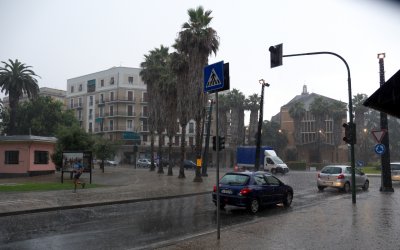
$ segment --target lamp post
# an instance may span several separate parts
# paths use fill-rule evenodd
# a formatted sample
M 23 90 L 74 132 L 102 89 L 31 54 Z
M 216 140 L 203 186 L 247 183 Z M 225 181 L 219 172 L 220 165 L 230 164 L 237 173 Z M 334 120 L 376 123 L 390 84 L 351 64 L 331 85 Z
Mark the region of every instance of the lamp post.
M 260 160 L 260 156 L 261 138 L 261 132 L 263 120 L 263 105 L 264 93 L 264 89 L 265 85 L 267 87 L 271 86 L 267 83 L 266 83 L 264 79 L 260 79 L 259 82 L 262 86 L 260 102 L 260 109 L 258 126 L 257 137 L 256 147 L 255 166 L 255 170 L 257 171 L 259 170 Z
M 394 192 L 392 185 L 391 175 L 390 162 L 389 138 L 388 123 L 387 118 L 387 114 L 383 112 L 380 112 L 380 121 L 381 131 L 386 130 L 386 132 L 382 139 L 382 143 L 386 149 L 381 156 L 381 164 L 382 168 L 381 173 L 381 183 L 380 192 Z M 379 60 L 380 87 L 385 83 L 385 79 L 384 64 L 385 53 L 381 53 L 377 56 Z

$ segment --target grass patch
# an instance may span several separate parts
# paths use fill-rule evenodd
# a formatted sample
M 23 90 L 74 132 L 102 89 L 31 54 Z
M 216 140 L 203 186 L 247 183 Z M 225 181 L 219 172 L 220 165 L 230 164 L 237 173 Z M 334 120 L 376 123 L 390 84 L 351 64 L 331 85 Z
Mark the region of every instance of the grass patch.
M 381 170 L 376 168 L 377 167 L 370 166 L 366 166 L 368 167 L 362 167 L 361 169 L 364 173 L 369 174 L 381 174 Z
M 65 182 L 64 180 L 64 183 L 10 183 L 0 184 L 0 192 L 19 191 L 45 191 L 64 190 L 71 190 L 74 188 L 74 184 L 71 182 Z M 86 183 L 85 189 L 88 188 L 94 188 L 99 187 L 102 185 L 92 184 Z M 80 185 L 77 187 L 80 188 Z

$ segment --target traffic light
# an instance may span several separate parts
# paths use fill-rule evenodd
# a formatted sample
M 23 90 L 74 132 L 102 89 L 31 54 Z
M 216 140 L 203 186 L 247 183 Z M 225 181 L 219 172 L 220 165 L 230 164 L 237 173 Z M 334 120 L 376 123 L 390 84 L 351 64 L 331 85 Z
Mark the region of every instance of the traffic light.
M 345 129 L 345 137 L 342 139 L 348 144 L 356 144 L 356 137 L 355 124 L 353 123 L 344 123 L 343 126 Z
M 270 58 L 271 68 L 272 68 L 283 65 L 282 64 L 283 48 L 283 44 L 277 44 L 279 45 L 272 46 L 271 45 L 269 49 L 270 53 Z
M 212 140 L 213 142 L 213 150 L 216 151 L 216 136 L 213 136 Z
M 218 151 L 222 151 L 220 150 L 225 149 L 225 137 L 221 136 L 219 138 L 219 146 Z

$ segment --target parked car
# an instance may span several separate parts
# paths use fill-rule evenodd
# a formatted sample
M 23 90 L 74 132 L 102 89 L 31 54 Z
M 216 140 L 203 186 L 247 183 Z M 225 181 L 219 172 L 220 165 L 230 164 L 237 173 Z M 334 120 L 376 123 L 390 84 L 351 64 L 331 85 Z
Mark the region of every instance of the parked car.
M 193 161 L 189 160 L 184 160 L 184 168 L 187 169 L 196 169 L 197 166 Z
M 118 162 L 113 160 L 106 160 L 105 163 L 106 166 L 117 166 L 118 164 Z
M 150 160 L 145 158 L 140 158 L 142 159 L 138 159 L 137 162 L 136 166 L 139 167 L 143 168 L 147 168 L 151 166 L 151 162 Z
M 284 207 L 289 207 L 291 205 L 293 197 L 293 188 L 285 184 L 277 178 L 269 173 L 264 171 L 252 172 L 246 171 L 244 172 L 230 172 L 225 174 L 219 181 L 220 203 L 220 208 L 222 209 L 227 205 L 231 205 L 241 207 L 245 207 L 252 213 L 257 213 L 261 207 L 265 205 L 283 203 Z M 217 205 L 217 196 L 216 185 L 214 188 L 212 195 L 212 199 L 215 205 Z
M 391 169 L 391 175 L 392 181 L 400 181 L 400 162 L 392 162 L 394 163 L 390 163 Z
M 346 165 L 328 165 L 323 168 L 317 175 L 317 186 L 320 191 L 323 191 L 326 187 L 330 187 L 337 188 L 347 193 L 351 190 L 351 167 Z M 369 181 L 367 176 L 360 170 L 356 168 L 355 173 L 356 187 L 361 187 L 364 191 L 368 190 L 369 186 Z

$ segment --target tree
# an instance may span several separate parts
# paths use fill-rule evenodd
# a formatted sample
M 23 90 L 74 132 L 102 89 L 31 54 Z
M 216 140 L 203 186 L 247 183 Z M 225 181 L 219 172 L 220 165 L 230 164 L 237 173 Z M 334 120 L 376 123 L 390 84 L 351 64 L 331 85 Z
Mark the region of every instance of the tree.
M 18 104 L 20 98 L 25 94 L 30 98 L 35 98 L 39 92 L 39 88 L 35 77 L 39 77 L 30 69 L 32 66 L 27 66 L 23 63 L 19 62 L 17 58 L 14 62 L 10 58 L 8 63 L 3 61 L 4 67 L 0 67 L 0 82 L 1 92 L 5 91 L 5 95 L 9 95 L 10 117 L 7 129 L 9 135 L 16 135 L 15 127 L 16 111 Z
M 341 102 L 337 101 L 331 101 L 329 109 L 332 115 L 333 121 L 333 142 L 335 147 L 336 155 L 336 162 L 339 162 L 339 146 L 343 144 L 342 133 L 343 129 L 342 125 L 343 121 L 346 117 L 346 112 L 347 110 L 346 103 Z
M 264 145 L 271 146 L 276 151 L 278 155 L 282 155 L 284 149 L 287 145 L 288 144 L 288 140 L 286 134 L 284 134 L 284 131 L 280 131 L 280 124 L 276 122 L 270 121 L 265 121 L 263 122 L 262 131 L 262 141 Z
M 171 54 L 171 67 L 173 72 L 176 77 L 177 85 L 177 93 L 176 97 L 177 101 L 177 114 L 181 128 L 181 139 L 180 141 L 181 145 L 179 173 L 178 178 L 185 178 L 184 167 L 184 163 L 186 151 L 185 144 L 186 130 L 186 126 L 188 122 L 191 113 L 192 107 L 191 97 L 186 90 L 188 86 L 188 56 L 181 49 L 181 42 L 178 37 L 173 47 L 178 51 Z
M 300 145 L 302 144 L 300 134 L 301 136 L 300 130 L 301 132 L 301 121 L 304 117 L 306 113 L 306 111 L 304 107 L 304 103 L 299 101 L 297 102 L 296 102 L 291 106 L 289 110 L 289 114 L 293 120 L 294 124 L 294 136 L 295 144 Z
M 154 132 L 157 131 L 159 139 L 158 148 L 158 154 L 159 160 L 161 163 L 161 151 L 163 135 L 162 134 L 165 128 L 165 121 L 164 123 L 165 113 L 164 108 L 165 106 L 163 102 L 166 98 L 162 95 L 163 85 L 165 80 L 169 74 L 169 67 L 167 63 L 169 54 L 168 53 L 168 47 L 161 46 L 150 51 L 148 55 L 145 55 L 145 61 L 141 63 L 142 70 L 140 75 L 147 86 L 147 90 L 149 99 L 148 108 L 149 106 L 149 120 L 151 139 L 151 164 L 150 171 L 154 171 Z M 163 173 L 162 164 L 159 164 L 159 173 Z
M 250 110 L 250 117 L 249 128 L 248 143 L 250 145 L 255 145 L 258 121 L 258 112 L 260 108 L 260 98 L 258 94 L 254 94 L 250 96 L 245 100 L 245 110 Z
M 101 160 L 100 167 L 101 169 L 104 174 L 104 170 L 105 160 L 110 158 L 114 156 L 116 151 L 116 144 L 115 144 L 111 141 L 101 136 L 98 136 L 94 137 L 94 144 L 92 149 L 94 154 L 98 160 Z
M 322 138 L 321 140 L 321 137 L 324 132 L 326 128 L 326 126 L 325 122 L 327 119 L 327 115 L 329 114 L 329 110 L 330 106 L 329 102 L 324 99 L 321 97 L 316 97 L 310 106 L 310 111 L 313 116 L 314 114 L 315 120 L 315 127 L 316 131 L 315 132 L 316 136 L 315 147 L 316 148 L 315 152 L 317 152 L 315 156 L 317 156 L 315 158 L 316 162 L 321 162 L 321 150 L 320 150 Z
M 51 157 L 56 166 L 62 166 L 62 151 L 83 151 L 92 150 L 93 140 L 90 135 L 77 125 L 67 126 L 60 126 L 56 133 L 57 141 L 56 145 L 55 152 Z
M 62 102 L 54 100 L 50 97 L 39 96 L 39 97 L 33 100 L 20 103 L 17 108 L 14 131 L 18 134 L 31 134 L 41 136 L 55 136 L 57 130 L 59 126 L 70 126 L 80 124 L 74 115 L 72 110 L 64 110 Z M 7 127 L 8 120 L 8 116 L 7 112 L 3 112 L 2 115 L 3 120 Z M 6 133 L 8 132 L 6 128 Z
M 183 24 L 181 33 L 179 31 L 179 43 L 180 51 L 187 55 L 188 63 L 188 83 L 191 90 L 188 94 L 191 96 L 190 101 L 193 103 L 192 108 L 192 116 L 196 122 L 196 153 L 198 157 L 200 157 L 202 148 L 201 141 L 201 122 L 204 117 L 204 108 L 206 101 L 206 96 L 203 91 L 203 69 L 208 63 L 208 58 L 212 53 L 216 54 L 219 46 L 219 39 L 215 30 L 209 26 L 212 19 L 211 15 L 212 11 L 204 11 L 203 7 L 199 6 L 197 9 L 188 9 L 189 21 Z M 201 176 L 200 169 L 196 167 L 196 176 L 194 181 L 201 181 Z

